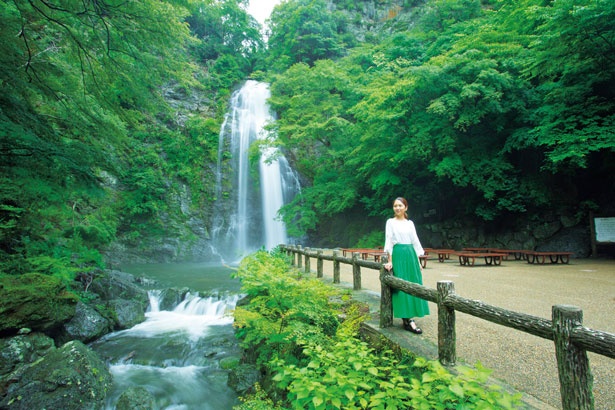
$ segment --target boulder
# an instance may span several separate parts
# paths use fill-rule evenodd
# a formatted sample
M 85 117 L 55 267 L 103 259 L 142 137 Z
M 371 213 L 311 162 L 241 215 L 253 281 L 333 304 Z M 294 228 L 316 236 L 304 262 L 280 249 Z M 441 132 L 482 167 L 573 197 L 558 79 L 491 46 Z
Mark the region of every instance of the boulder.
M 155 408 L 155 397 L 146 389 L 143 387 L 137 386 L 135 387 L 130 387 L 120 395 L 116 406 L 116 410 L 149 410 Z
M 145 310 L 149 303 L 147 291 L 140 286 L 133 275 L 120 271 L 114 270 L 95 278 L 90 287 L 91 291 L 99 295 L 101 299 L 106 301 L 120 299 L 137 301 L 143 305 Z
M 261 375 L 257 367 L 251 364 L 241 364 L 230 370 L 228 377 L 227 385 L 232 389 L 239 394 L 244 394 L 250 390 L 261 379 Z
M 104 317 L 92 306 L 79 302 L 76 309 L 75 314 L 64 326 L 57 339 L 60 344 L 72 340 L 78 340 L 85 343 L 93 341 L 111 331 L 114 324 L 112 320 Z
M 4 276 L 0 278 L 0 334 L 7 335 L 13 335 L 23 328 L 28 328 L 46 333 L 52 333 L 58 329 L 74 315 L 78 299 L 74 294 L 68 291 L 65 284 L 58 278 L 37 273 L 29 273 L 24 275 L 14 276 Z
M 71 341 L 59 348 L 51 351 L 39 360 L 24 366 L 12 373 L 10 379 L 11 383 L 0 398 L 0 408 L 20 410 L 41 409 L 83 410 L 103 408 L 106 395 L 112 384 L 112 378 L 105 364 L 95 353 L 82 343 L 78 341 Z
M 169 288 L 162 290 L 162 291 L 159 297 L 159 311 L 171 311 L 181 303 L 185 299 L 186 294 L 190 292 L 190 288 L 180 288 L 182 289 L 174 288 Z
M 12 372 L 19 367 L 25 364 L 31 363 L 39 359 L 55 348 L 53 339 L 41 333 L 30 333 L 11 337 L 0 339 L 0 378 Z
M 116 299 L 108 302 L 108 305 L 111 310 L 115 312 L 116 325 L 115 329 L 128 329 L 144 321 L 145 319 L 145 308 L 142 302 L 138 301 L 122 299 Z

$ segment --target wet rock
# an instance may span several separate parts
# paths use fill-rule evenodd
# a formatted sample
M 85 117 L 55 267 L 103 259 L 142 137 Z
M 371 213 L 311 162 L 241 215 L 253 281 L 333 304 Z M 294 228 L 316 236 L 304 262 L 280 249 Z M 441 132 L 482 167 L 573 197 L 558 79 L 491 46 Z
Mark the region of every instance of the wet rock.
M 108 304 L 110 309 L 115 312 L 116 324 L 116 329 L 127 329 L 136 325 L 144 321 L 145 319 L 145 309 L 142 303 L 138 301 L 121 299 L 108 301 Z
M 29 334 L 0 339 L 0 377 L 8 374 L 20 366 L 33 362 L 39 359 L 55 348 L 53 339 L 41 333 L 29 333 Z
M 85 343 L 90 342 L 110 332 L 113 327 L 113 322 L 109 319 L 104 317 L 92 306 L 79 302 L 76 309 L 75 314 L 71 320 L 65 324 L 57 339 L 60 344 L 72 340 L 78 340 Z
M 241 364 L 230 371 L 228 378 L 227 385 L 239 394 L 244 394 L 250 390 L 261 378 L 260 372 L 255 365 L 247 364 Z
M 130 387 L 120 395 L 116 406 L 116 410 L 149 410 L 155 408 L 155 397 L 146 389 L 137 385 L 137 387 Z
M 92 351 L 82 343 L 77 341 L 72 341 L 57 349 L 52 350 L 41 359 L 20 368 L 10 375 L 11 384 L 7 388 L 0 399 L 0 409 L 14 409 L 18 410 L 47 409 L 79 410 L 98 409 L 103 407 L 106 393 L 111 386 L 112 378 L 103 361 Z
M 0 279 L 0 334 L 9 335 L 17 334 L 20 329 L 25 328 L 50 333 L 59 328 L 74 315 L 78 297 L 67 291 L 66 286 L 61 280 L 52 276 L 33 273 L 16 276 L 5 276 Z
M 100 277 L 95 278 L 90 287 L 91 291 L 99 295 L 105 301 L 121 299 L 139 301 L 145 308 L 149 302 L 147 291 L 137 284 L 134 276 L 124 272 L 113 270 Z
M 184 300 L 186 294 L 190 292 L 190 288 L 184 288 L 180 289 L 174 288 L 168 288 L 163 290 L 160 296 L 159 303 L 159 310 L 171 311 Z

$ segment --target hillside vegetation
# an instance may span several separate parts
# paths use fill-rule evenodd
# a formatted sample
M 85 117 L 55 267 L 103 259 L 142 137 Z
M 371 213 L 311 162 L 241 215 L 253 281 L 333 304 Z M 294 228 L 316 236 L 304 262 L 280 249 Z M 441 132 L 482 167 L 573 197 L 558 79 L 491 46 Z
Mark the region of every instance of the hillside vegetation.
M 613 59 L 615 4 L 607 1 L 483 1 L 473 0 L 445 1 L 354 2 L 336 1 L 333 13 L 323 6 L 328 2 L 299 0 L 284 3 L 272 14 L 269 59 L 277 73 L 272 77 L 272 105 L 279 117 L 273 128 L 277 131 L 278 143 L 291 153 L 295 166 L 308 181 L 300 197 L 285 210 L 287 223 L 294 227 L 296 236 L 320 230 L 322 222 L 350 212 L 357 220 L 367 215 L 378 216 L 376 227 L 382 232 L 384 215 L 391 215 L 390 204 L 397 195 L 409 198 L 412 217 L 426 223 L 465 219 L 475 223 L 506 227 L 508 221 L 549 221 L 549 215 L 564 215 L 587 226 L 588 211 L 612 215 L 615 167 L 615 71 Z M 371 21 L 365 19 L 370 4 L 381 5 Z M 356 32 L 365 27 L 360 43 Z

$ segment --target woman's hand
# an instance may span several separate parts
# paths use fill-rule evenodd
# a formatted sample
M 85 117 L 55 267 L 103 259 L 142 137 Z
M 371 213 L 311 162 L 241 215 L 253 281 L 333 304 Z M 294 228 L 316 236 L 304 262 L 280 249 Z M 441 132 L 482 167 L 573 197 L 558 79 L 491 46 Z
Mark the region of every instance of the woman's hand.
M 393 267 L 391 262 L 388 262 L 383 265 L 386 270 L 389 271 L 393 268 L 391 267 Z

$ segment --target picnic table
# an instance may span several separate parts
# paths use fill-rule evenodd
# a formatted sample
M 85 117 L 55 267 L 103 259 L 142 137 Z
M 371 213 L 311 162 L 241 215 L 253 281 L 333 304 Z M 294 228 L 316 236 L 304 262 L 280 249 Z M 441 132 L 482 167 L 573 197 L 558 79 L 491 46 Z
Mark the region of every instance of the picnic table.
M 450 255 L 456 253 L 457 251 L 453 249 L 429 249 L 428 253 L 433 253 L 438 255 L 438 261 L 442 263 L 446 260 L 450 259 Z
M 511 254 L 515 260 L 527 260 L 527 254 L 534 251 L 526 250 L 508 249 L 485 247 L 467 247 L 462 249 L 465 251 L 476 252 L 499 253 L 503 253 L 507 255 L 504 258 L 504 260 L 508 260 L 508 258 Z
M 492 250 L 495 252 L 503 252 L 513 256 L 515 260 L 527 260 L 527 254 L 533 251 L 527 250 L 517 250 L 501 249 Z
M 484 258 L 485 264 L 488 265 L 494 265 L 498 266 L 501 265 L 502 259 L 508 255 L 505 253 L 488 252 L 466 251 L 453 253 L 459 257 L 460 265 L 465 266 L 474 266 L 477 258 Z
M 534 264 L 535 263 L 540 264 L 544 264 L 548 255 L 550 263 L 555 264 L 559 262 L 563 264 L 568 264 L 570 257 L 574 252 L 563 252 L 549 251 L 545 252 L 541 251 L 528 251 L 526 254 L 528 263 Z

